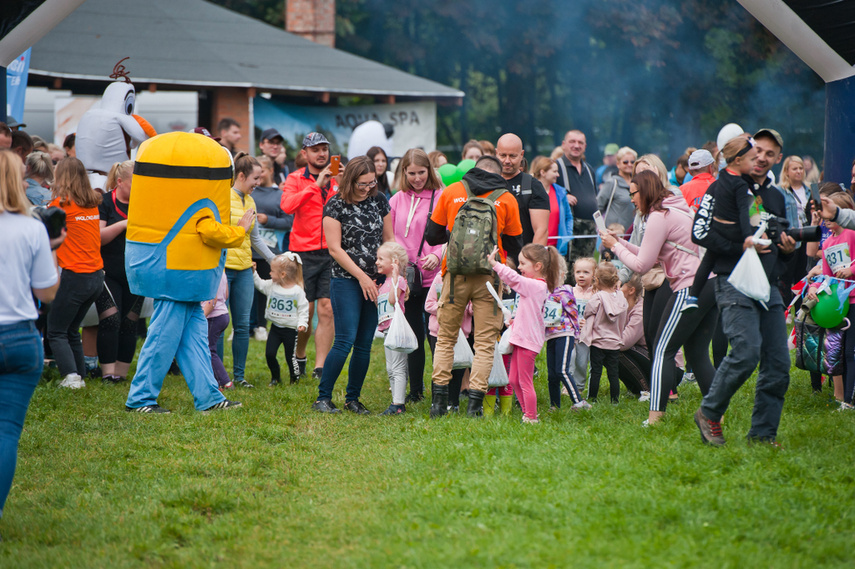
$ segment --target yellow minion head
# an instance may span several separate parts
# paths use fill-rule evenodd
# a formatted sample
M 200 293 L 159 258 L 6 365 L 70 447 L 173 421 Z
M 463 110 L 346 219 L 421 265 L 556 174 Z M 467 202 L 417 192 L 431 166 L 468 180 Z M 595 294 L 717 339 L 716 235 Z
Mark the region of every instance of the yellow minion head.
M 136 158 L 128 215 L 126 266 L 129 282 L 134 293 L 155 298 L 183 301 L 207 300 L 215 296 L 225 259 L 225 250 L 205 245 L 197 232 L 196 225 L 201 218 L 212 217 L 228 225 L 230 216 L 230 190 L 233 178 L 233 165 L 230 153 L 214 140 L 197 133 L 172 132 L 153 137 L 142 143 Z

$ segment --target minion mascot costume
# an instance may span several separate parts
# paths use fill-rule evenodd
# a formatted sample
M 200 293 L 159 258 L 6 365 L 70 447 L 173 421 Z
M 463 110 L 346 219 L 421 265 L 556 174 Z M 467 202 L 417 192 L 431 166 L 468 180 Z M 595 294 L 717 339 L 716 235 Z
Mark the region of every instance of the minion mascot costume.
M 240 403 L 227 400 L 218 389 L 213 373 L 207 339 L 208 327 L 200 302 L 214 298 L 224 269 L 227 248 L 240 246 L 246 236 L 244 227 L 224 225 L 221 221 L 230 219 L 230 194 L 234 170 L 231 157 L 226 149 L 210 138 L 196 133 L 173 132 L 156 136 L 144 142 L 137 153 L 129 208 L 126 244 L 126 268 L 131 292 L 154 299 L 154 310 L 126 403 L 128 412 L 157 413 L 169 412 L 157 404 L 157 398 L 172 361 L 175 357 L 193 395 L 195 408 L 200 411 L 239 407 Z

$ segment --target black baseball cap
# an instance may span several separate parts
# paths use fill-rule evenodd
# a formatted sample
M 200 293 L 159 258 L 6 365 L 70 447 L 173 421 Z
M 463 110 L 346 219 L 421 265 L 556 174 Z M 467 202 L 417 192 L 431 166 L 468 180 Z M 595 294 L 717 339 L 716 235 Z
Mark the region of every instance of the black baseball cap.
M 272 140 L 276 138 L 280 138 L 284 143 L 284 137 L 280 134 L 278 130 L 274 128 L 268 128 L 263 131 L 261 135 L 261 141 L 268 140 Z

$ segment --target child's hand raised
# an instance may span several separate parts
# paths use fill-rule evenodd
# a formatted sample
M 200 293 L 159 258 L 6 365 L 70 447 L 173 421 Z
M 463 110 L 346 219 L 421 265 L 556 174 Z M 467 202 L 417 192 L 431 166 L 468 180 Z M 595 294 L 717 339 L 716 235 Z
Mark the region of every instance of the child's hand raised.
M 493 250 L 491 252 L 488 257 L 488 260 L 491 266 L 491 267 L 495 267 L 495 265 L 499 264 L 499 262 L 496 257 L 499 251 L 498 247 L 494 246 Z

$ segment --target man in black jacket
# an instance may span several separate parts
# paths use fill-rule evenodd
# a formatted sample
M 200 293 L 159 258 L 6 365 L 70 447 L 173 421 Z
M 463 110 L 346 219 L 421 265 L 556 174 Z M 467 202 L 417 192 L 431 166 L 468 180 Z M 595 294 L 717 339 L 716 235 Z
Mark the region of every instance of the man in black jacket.
M 725 444 L 720 422 L 734 394 L 750 376 L 759 362 L 752 424 L 748 434 L 749 441 L 775 444 L 785 394 L 788 388 L 790 363 L 783 301 L 776 284 L 795 248 L 795 241 L 783 233 L 777 242 L 770 246 L 753 245 L 760 254 L 770 287 L 770 300 L 764 303 L 751 299 L 728 282 L 728 277 L 742 256 L 742 247 L 735 243 L 706 242 L 709 250 L 718 255 L 714 270 L 719 277 L 715 282 L 716 300 L 721 312 L 722 327 L 731 345 L 731 350 L 719 366 L 709 391 L 694 417 L 704 443 L 720 446 Z M 783 143 L 779 133 L 770 129 L 761 129 L 754 137 L 757 156 L 749 185 L 754 196 L 754 210 L 761 221 L 773 216 L 786 217 L 786 206 L 783 194 L 772 185 L 768 173 L 780 156 Z M 692 236 L 697 239 L 703 232 L 704 215 L 699 210 Z M 701 207 L 709 203 L 709 191 Z

